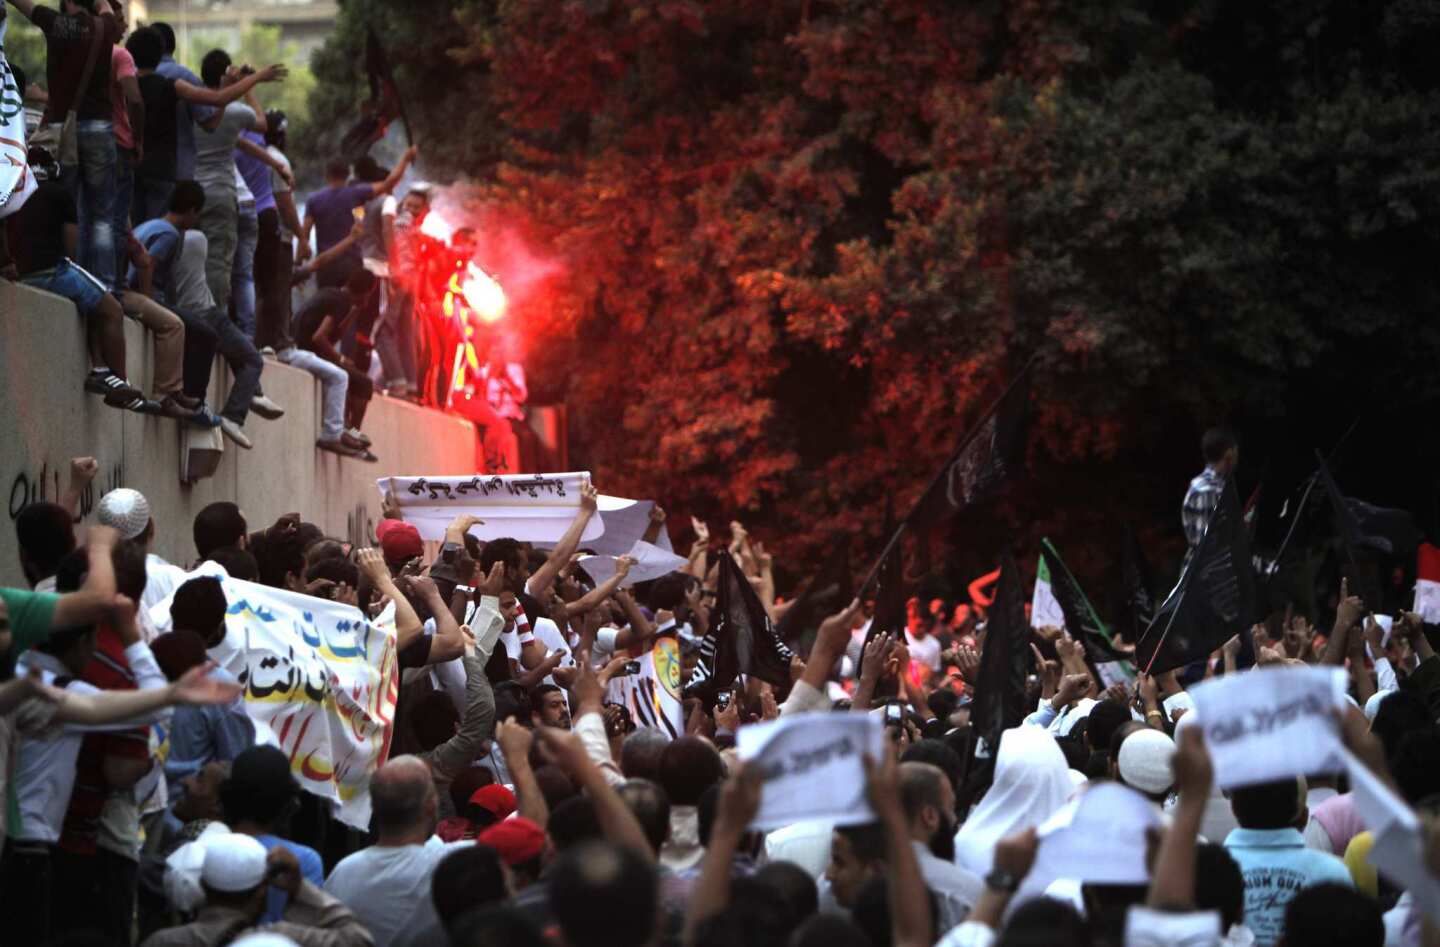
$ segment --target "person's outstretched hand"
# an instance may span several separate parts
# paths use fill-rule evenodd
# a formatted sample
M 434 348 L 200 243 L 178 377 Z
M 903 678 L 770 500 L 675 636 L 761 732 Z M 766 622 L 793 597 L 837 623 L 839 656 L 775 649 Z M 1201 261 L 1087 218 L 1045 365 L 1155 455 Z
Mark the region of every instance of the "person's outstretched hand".
M 207 705 L 228 703 L 240 696 L 243 690 L 241 685 L 209 676 L 218 665 L 212 660 L 189 670 L 178 680 L 171 685 L 174 703 L 190 705 Z

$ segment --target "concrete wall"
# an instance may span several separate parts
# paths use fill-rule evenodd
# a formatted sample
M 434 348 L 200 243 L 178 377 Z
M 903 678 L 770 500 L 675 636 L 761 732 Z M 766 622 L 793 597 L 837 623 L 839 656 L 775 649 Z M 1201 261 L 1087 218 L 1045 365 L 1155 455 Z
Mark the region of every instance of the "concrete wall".
M 357 541 L 371 537 L 380 510 L 374 479 L 389 474 L 461 474 L 478 471 L 477 438 L 470 422 L 376 395 L 363 425 L 381 462 L 372 464 L 316 450 L 320 418 L 319 384 L 307 373 L 267 359 L 262 381 L 266 394 L 286 408 L 286 416 L 271 422 L 252 414 L 245 425 L 255 449 L 244 452 L 220 437 L 225 450 L 214 476 L 189 485 L 180 482 L 181 454 L 187 429 L 174 420 L 147 417 L 105 406 L 100 397 L 82 391 L 86 363 L 83 324 L 71 302 L 0 279 L 0 482 L 11 521 L 29 501 L 55 499 L 66 487 L 70 457 L 89 455 L 100 461 L 100 472 L 82 507 L 86 522 L 94 521 L 91 509 L 105 491 L 120 485 L 142 490 L 153 507 L 158 532 L 154 552 L 185 566 L 196 557 L 190 533 L 194 513 L 215 500 L 237 501 L 253 529 L 267 525 L 284 513 L 295 510 L 333 535 Z M 152 348 L 143 327 L 127 319 L 127 370 L 130 381 L 151 392 Z M 12 526 L 0 523 L 0 584 L 23 585 Z M 213 408 L 222 405 L 230 380 L 228 371 L 218 359 L 208 400 Z

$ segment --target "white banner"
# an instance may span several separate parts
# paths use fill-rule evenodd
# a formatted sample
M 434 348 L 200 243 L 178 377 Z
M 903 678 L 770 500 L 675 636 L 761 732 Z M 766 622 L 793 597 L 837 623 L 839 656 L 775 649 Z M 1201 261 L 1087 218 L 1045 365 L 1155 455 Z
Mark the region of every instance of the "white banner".
M 350 826 L 366 830 L 370 820 L 369 778 L 389 753 L 398 682 L 393 606 L 372 623 L 355 607 L 223 576 L 222 583 L 228 605 L 224 640 L 208 654 L 241 681 L 246 712 L 256 725 L 258 741 L 276 744 L 288 757 L 294 774 L 304 790 L 333 801 L 336 817 Z M 173 595 L 151 609 L 167 628 Z
M 382 499 L 389 490 L 400 504 L 402 518 L 416 526 L 424 540 L 443 540 L 445 528 L 457 515 L 469 513 L 485 521 L 470 532 L 482 541 L 506 537 L 544 547 L 553 546 L 569 527 L 579 509 L 581 486 L 591 478 L 587 471 L 551 474 L 481 475 L 465 477 L 387 477 L 376 480 Z M 646 532 L 653 503 L 603 495 L 598 497 L 598 515 L 593 517 L 582 535 L 581 546 L 598 554 L 616 556 L 626 553 Z M 668 536 L 663 528 L 656 544 L 667 551 L 672 547 Z
M 656 728 L 673 740 L 685 734 L 682 692 L 683 665 L 678 642 L 673 634 L 657 636 L 651 650 L 639 658 L 640 670 L 637 674 L 612 678 L 608 686 L 607 700 L 626 706 L 635 725 Z
M 0 8 L 0 219 L 19 210 L 37 187 L 34 175 L 28 166 L 24 110 L 18 87 L 4 54 L 5 39 L 8 23 L 6 11 Z M 29 77 L 32 84 L 38 77 Z
M 687 564 L 687 560 L 652 544 L 637 540 L 625 554 L 634 559 L 635 563 L 621 583 L 621 588 L 628 588 L 640 582 L 650 581 L 679 570 Z M 608 581 L 615 573 L 618 556 L 599 555 L 595 556 L 584 556 L 577 562 L 598 585 Z
M 1143 885 L 1149 882 L 1150 876 L 1146 866 L 1147 831 L 1161 825 L 1158 810 L 1141 794 L 1119 783 L 1103 782 L 1087 786 L 1078 798 L 1068 803 L 1036 829 L 1040 840 L 1033 868 L 1025 880 L 1027 889 L 1036 886 L 1041 892 L 1051 882 L 1062 878 L 1097 884 Z
M 807 820 L 826 820 L 842 826 L 870 822 L 875 818 L 867 799 L 862 754 L 867 754 L 878 764 L 884 751 L 883 721 L 869 714 L 806 713 L 782 716 L 774 721 L 742 727 L 737 734 L 737 749 L 740 759 L 759 767 L 764 783 L 761 804 L 752 828 L 772 829 Z
M 1337 770 L 1341 761 L 1341 745 L 1334 710 L 1345 706 L 1346 675 L 1342 669 L 1331 667 L 1290 667 L 1258 670 L 1206 680 L 1189 690 L 1212 757 L 1217 785 L 1222 789 L 1313 773 Z

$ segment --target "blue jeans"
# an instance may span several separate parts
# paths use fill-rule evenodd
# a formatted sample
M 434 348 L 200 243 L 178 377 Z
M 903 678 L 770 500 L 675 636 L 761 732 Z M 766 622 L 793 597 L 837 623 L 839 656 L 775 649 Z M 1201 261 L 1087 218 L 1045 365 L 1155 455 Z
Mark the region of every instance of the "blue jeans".
M 113 204 L 113 229 L 115 249 L 115 262 L 117 278 L 123 282 L 123 275 L 128 271 L 129 251 L 128 236 L 131 229 L 130 217 L 135 175 L 135 151 L 117 147 L 117 155 L 115 181 L 115 196 Z
M 344 415 L 348 390 L 349 376 L 345 369 L 326 360 L 312 352 L 291 346 L 278 352 L 277 357 L 282 363 L 308 371 L 318 379 L 322 386 L 322 417 L 321 440 L 338 441 L 344 429 Z
M 404 384 L 413 389 L 418 388 L 418 376 L 416 359 L 415 316 L 413 297 L 393 282 L 387 282 L 388 298 L 383 318 L 375 333 L 375 348 L 381 359 L 387 384 L 394 386 Z
M 115 237 L 113 227 L 117 169 L 117 150 L 111 120 L 81 120 L 77 123 L 79 166 L 62 168 L 61 183 L 76 201 L 80 233 L 80 264 L 110 289 L 117 289 Z
M 87 316 L 97 307 L 105 295 L 95 282 L 67 260 L 62 260 L 51 270 L 21 277 L 21 282 L 39 289 L 45 290 L 70 300 L 75 304 L 80 315 Z
M 135 222 L 140 223 L 163 216 L 168 212 L 170 200 L 175 186 L 175 180 L 146 178 L 143 174 L 137 173 L 134 180 L 131 210 Z
M 254 274 L 255 255 L 258 239 L 258 222 L 254 203 L 240 204 L 238 220 L 237 235 L 231 278 L 233 297 L 233 311 L 235 320 L 244 334 L 253 342 L 256 334 L 256 290 Z M 225 302 L 217 298 L 217 303 L 224 307 Z
M 251 402 L 259 391 L 263 360 L 254 346 L 222 309 L 217 306 L 205 312 L 183 314 L 182 318 L 188 323 L 192 318 L 199 320 L 216 335 L 218 352 L 226 360 L 234 375 L 233 385 L 221 413 L 222 417 L 243 425 L 247 417 Z

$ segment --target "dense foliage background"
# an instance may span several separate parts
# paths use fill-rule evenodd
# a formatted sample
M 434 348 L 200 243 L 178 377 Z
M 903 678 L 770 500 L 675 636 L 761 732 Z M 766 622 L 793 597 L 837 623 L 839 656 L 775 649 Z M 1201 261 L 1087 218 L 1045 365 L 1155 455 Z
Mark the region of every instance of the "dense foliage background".
M 364 95 L 363 30 L 373 24 L 391 54 L 430 177 L 472 179 L 474 214 L 560 265 L 521 306 L 535 397 L 570 405 L 573 457 L 613 493 L 664 498 L 675 513 L 742 517 L 792 563 L 840 540 L 874 556 L 886 494 L 904 511 L 964 430 L 1032 353 L 1038 356 L 1028 477 L 1002 501 L 956 520 L 935 555 L 954 588 L 991 567 L 1002 543 L 1029 558 L 1048 534 L 1082 577 L 1098 577 L 1117 553 L 1120 523 L 1132 520 L 1153 557 L 1172 563 L 1181 545 L 1178 506 L 1188 478 L 1199 470 L 1198 433 L 1214 422 L 1231 422 L 1244 436 L 1243 490 L 1264 478 L 1273 497 L 1289 489 L 1311 447 L 1329 448 L 1356 417 L 1361 422 L 1336 461 L 1336 476 L 1351 493 L 1413 509 L 1432 534 L 1439 532 L 1431 414 L 1437 386 L 1440 219 L 1439 3 L 1431 0 L 1117 0 L 1105 4 L 1036 0 L 462 0 L 345 0 L 334 39 L 315 57 L 311 113 L 328 117 L 301 146 L 316 162 L 329 153 Z

